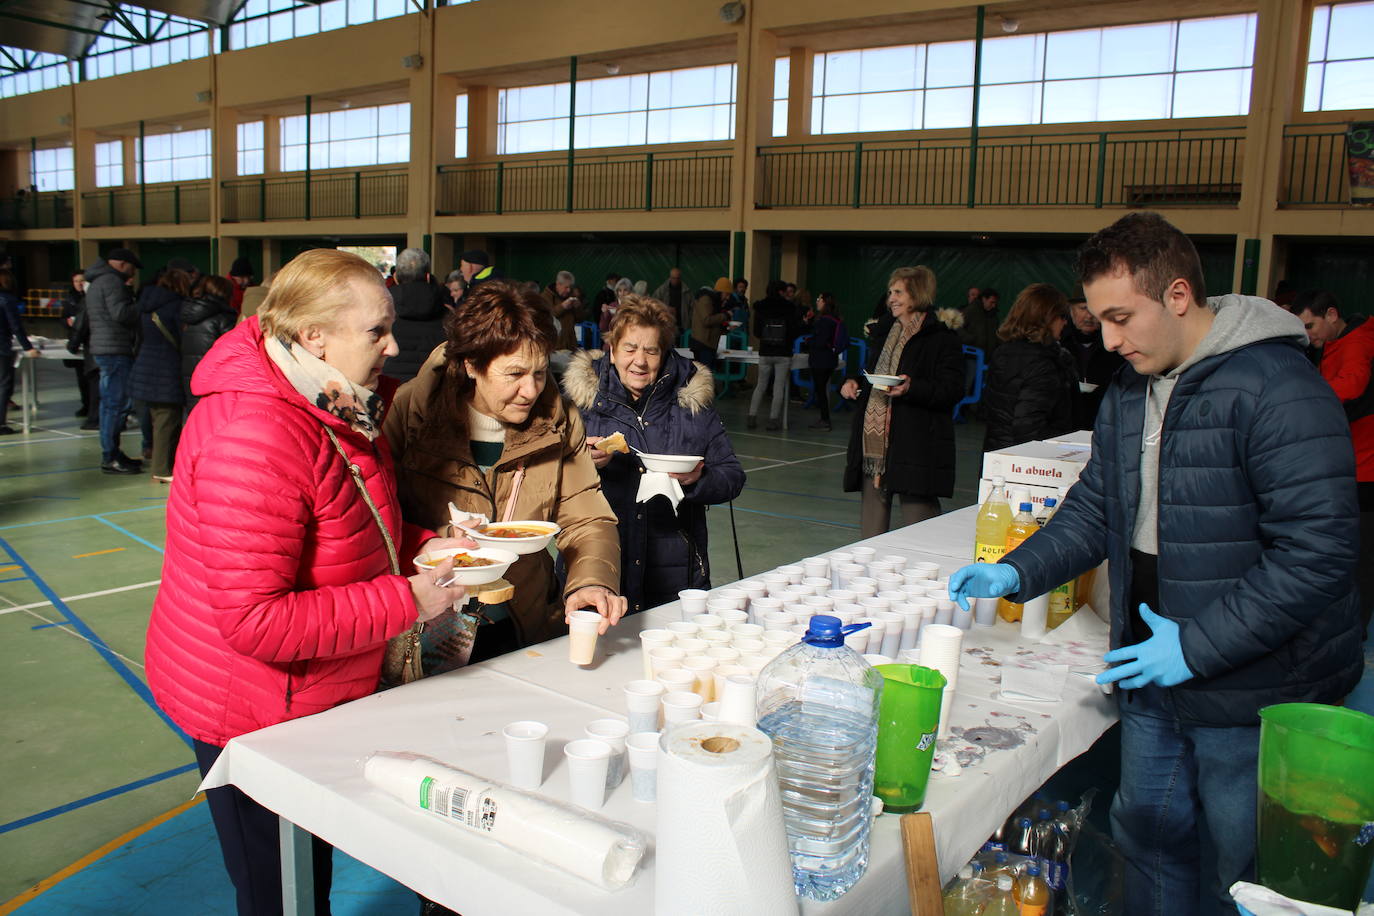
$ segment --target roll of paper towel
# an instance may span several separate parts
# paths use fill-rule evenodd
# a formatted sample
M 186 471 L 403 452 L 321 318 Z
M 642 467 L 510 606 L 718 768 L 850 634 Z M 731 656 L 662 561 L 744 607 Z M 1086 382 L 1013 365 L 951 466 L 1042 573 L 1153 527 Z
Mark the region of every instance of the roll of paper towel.
M 658 916 L 724 916 L 743 913 L 752 916 L 793 916 L 798 912 L 777 781 L 772 763 L 772 740 L 755 728 L 724 723 L 695 722 L 678 727 L 659 739 L 655 911 Z
M 642 834 L 627 825 L 615 823 L 428 758 L 408 753 L 376 752 L 364 761 L 364 776 L 370 784 L 407 804 L 494 840 L 525 857 L 539 860 L 608 890 L 619 890 L 631 882 L 648 845 Z

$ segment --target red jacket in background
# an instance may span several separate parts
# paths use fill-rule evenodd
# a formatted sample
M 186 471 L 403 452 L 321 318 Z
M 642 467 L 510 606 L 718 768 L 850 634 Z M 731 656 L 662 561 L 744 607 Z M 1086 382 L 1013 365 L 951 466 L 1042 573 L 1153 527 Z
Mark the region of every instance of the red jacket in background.
M 307 403 L 265 354 L 257 318 L 251 318 L 220 338 L 195 370 L 190 386 L 200 399 L 181 437 L 167 513 L 167 539 L 161 586 L 151 614 L 146 647 L 147 680 L 160 707 L 192 737 L 220 747 L 239 734 L 323 710 L 376 691 L 386 641 L 416 622 L 417 614 L 405 575 L 392 575 L 382 534 L 322 426 L 329 424 L 361 476 L 397 547 L 403 573 L 428 533 L 401 522 L 391 455 L 384 436 L 370 443 L 338 418 Z
M 1374 320 L 1365 320 L 1346 331 L 1343 335 L 1326 343 L 1322 349 L 1320 372 L 1344 404 L 1361 397 L 1369 386 L 1371 379 L 1371 364 L 1374 360 Z M 1351 431 L 1356 459 L 1356 477 L 1359 482 L 1374 482 L 1374 414 L 1353 421 Z

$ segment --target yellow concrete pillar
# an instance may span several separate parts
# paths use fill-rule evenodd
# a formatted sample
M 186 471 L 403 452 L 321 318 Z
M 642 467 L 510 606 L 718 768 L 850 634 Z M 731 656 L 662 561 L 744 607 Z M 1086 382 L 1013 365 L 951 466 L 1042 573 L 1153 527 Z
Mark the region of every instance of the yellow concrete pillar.
M 814 66 L 815 52 L 806 47 L 795 47 L 790 50 L 788 105 L 788 117 L 786 139 L 792 142 L 803 142 L 812 133 L 812 85 L 814 77 Z

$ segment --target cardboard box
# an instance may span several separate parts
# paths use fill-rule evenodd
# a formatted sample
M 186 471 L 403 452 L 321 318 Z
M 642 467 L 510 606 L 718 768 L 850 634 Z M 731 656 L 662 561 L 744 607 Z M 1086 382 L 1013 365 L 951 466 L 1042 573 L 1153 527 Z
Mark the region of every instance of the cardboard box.
M 1025 490 L 1029 495 L 1036 515 L 1040 515 L 1046 497 L 1053 497 L 1062 502 L 1064 493 L 1059 487 L 1019 483 L 1008 483 L 1006 486 L 1008 502 L 1012 503 L 1012 490 Z M 977 503 L 981 506 L 987 500 L 992 488 L 992 481 L 990 477 L 980 478 Z M 1014 513 L 1018 507 L 1012 504 L 1011 508 Z
M 1080 430 L 1049 439 L 1044 441 L 1048 443 L 1057 444 L 1081 446 L 1087 448 L 1091 447 L 1092 439 L 1092 430 Z
M 1028 484 L 1054 487 L 1067 490 L 1077 479 L 1090 454 L 1090 448 L 1083 445 L 1036 441 L 985 453 L 983 463 L 983 478 L 1001 477 L 1009 484 Z

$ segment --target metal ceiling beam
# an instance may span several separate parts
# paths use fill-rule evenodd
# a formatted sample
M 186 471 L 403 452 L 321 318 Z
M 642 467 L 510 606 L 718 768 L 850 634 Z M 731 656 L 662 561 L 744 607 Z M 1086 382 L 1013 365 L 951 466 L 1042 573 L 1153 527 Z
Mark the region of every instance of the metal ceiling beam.
M 103 31 L 86 28 L 5 11 L 0 8 L 0 19 L 10 19 L 44 27 L 90 35 L 98 37 L 108 37 L 129 42 L 133 44 L 139 43 L 133 39 L 117 35 L 108 35 Z

